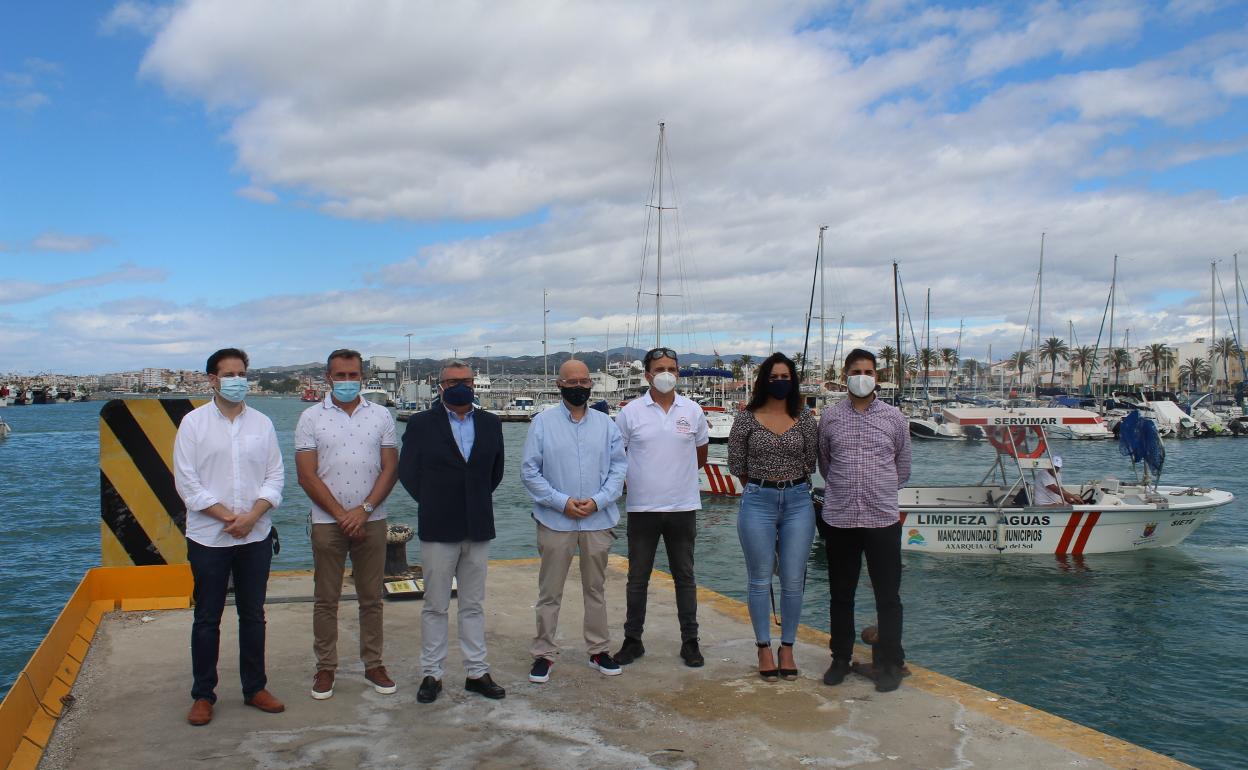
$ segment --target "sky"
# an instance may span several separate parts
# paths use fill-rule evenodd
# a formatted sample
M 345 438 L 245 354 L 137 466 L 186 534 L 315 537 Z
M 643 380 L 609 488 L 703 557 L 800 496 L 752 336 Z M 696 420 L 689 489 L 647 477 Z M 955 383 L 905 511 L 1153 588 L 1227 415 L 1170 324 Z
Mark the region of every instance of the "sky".
M 824 226 L 823 312 L 828 354 L 843 320 L 845 345 L 893 345 L 893 261 L 920 346 L 930 288 L 931 347 L 959 347 L 963 358 L 1003 357 L 1030 344 L 1043 233 L 1042 335 L 1109 345 L 1103 318 L 1116 254 L 1115 343 L 1188 342 L 1211 333 L 1211 262 L 1219 260 L 1218 337 L 1235 313 L 1234 255 L 1248 248 L 1248 6 L 1215 0 L 959 3 L 876 2 L 456 2 L 305 0 L 189 0 L 173 3 L 78 1 L 0 5 L 0 372 L 100 373 L 145 367 L 198 368 L 217 347 L 243 346 L 257 367 L 315 361 L 343 345 L 373 355 L 516 355 L 542 352 L 544 295 L 550 351 L 653 344 L 656 249 L 654 174 L 660 121 L 665 127 L 663 342 L 682 351 L 761 354 L 801 350 L 820 228 Z

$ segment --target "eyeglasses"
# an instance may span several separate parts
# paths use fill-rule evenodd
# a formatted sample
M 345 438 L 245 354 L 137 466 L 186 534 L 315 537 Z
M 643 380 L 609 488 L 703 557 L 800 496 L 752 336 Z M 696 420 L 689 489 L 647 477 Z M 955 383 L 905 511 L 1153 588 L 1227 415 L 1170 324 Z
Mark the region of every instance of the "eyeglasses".
M 678 360 L 677 353 L 672 349 L 664 347 L 649 350 L 644 356 L 643 363 L 648 363 L 657 359 L 666 357 L 674 360 Z
M 453 387 L 459 385 L 468 385 L 470 386 L 474 384 L 474 377 L 468 377 L 466 378 L 458 378 L 441 380 L 441 384 L 446 388 Z

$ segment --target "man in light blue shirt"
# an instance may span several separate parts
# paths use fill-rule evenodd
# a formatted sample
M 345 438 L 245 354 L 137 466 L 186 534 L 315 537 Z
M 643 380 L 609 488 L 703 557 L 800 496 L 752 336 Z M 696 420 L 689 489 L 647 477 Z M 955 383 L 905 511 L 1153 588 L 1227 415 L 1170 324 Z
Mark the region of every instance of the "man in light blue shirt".
M 536 606 L 537 632 L 531 648 L 534 661 L 529 677 L 531 682 L 545 683 L 558 650 L 555 638 L 562 596 L 572 558 L 579 548 L 584 607 L 584 635 L 591 665 L 605 675 L 618 675 L 622 670 L 608 652 L 610 643 L 605 596 L 605 576 L 609 549 L 615 538 L 613 528 L 620 518 L 617 503 L 628 468 L 621 432 L 610 417 L 586 406 L 593 384 L 585 363 L 571 359 L 560 366 L 558 383 L 563 399 L 559 406 L 542 411 L 532 421 L 524 449 L 521 478 L 533 501 L 540 558 L 539 597 Z

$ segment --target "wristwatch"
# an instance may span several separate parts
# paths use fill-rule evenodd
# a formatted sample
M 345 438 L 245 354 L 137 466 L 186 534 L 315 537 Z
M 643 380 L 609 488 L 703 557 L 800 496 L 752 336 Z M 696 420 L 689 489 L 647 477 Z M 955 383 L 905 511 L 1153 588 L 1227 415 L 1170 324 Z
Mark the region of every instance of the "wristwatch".
M 375 511 L 375 507 L 369 502 L 366 501 L 361 504 L 362 509 L 367 513 L 371 514 Z

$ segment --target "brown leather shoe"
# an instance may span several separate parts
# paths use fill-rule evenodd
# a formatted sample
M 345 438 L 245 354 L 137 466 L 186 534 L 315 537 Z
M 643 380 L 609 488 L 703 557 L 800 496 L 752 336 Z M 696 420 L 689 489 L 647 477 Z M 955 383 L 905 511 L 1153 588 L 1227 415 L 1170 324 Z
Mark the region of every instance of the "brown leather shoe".
M 378 666 L 378 667 L 367 669 L 364 674 L 366 679 L 374 686 L 375 691 L 381 694 L 394 694 L 397 690 L 397 684 L 391 679 L 390 679 L 384 666 Z
M 335 678 L 335 672 L 332 670 L 318 670 L 315 675 L 313 686 L 311 692 L 311 697 L 318 700 L 324 700 L 332 697 Z
M 243 700 L 246 705 L 251 706 L 268 713 L 280 713 L 284 711 L 285 707 L 283 703 L 265 689 L 264 689 Z
M 186 719 L 192 726 L 202 726 L 211 722 L 213 715 L 213 703 L 206 699 L 198 699 L 194 701 Z

